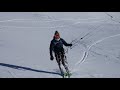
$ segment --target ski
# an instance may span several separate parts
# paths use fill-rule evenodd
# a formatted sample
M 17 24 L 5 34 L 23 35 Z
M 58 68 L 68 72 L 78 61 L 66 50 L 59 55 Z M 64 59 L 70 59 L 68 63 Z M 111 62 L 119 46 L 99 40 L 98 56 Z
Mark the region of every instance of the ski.
M 64 78 L 70 78 L 72 74 L 70 73 L 64 72 Z

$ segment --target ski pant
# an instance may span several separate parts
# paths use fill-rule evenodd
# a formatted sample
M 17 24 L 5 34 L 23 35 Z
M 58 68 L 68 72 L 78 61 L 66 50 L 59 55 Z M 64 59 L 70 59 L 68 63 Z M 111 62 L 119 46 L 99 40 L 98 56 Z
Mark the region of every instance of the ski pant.
M 55 54 L 56 60 L 61 71 L 61 62 L 64 67 L 67 73 L 68 72 L 69 74 L 69 70 L 67 65 L 68 63 L 67 62 L 67 58 L 66 58 L 64 50 L 60 52 L 55 52 Z

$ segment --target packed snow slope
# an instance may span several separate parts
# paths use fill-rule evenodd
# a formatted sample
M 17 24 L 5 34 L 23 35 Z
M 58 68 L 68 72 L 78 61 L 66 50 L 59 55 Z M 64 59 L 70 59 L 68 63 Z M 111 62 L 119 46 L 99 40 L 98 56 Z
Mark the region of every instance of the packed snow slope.
M 71 78 L 115 78 L 120 77 L 120 13 L 118 12 L 0 12 L 0 78 L 61 78 L 58 66 L 54 58 L 54 61 L 50 61 L 49 49 L 50 41 L 52 40 L 54 32 L 57 30 L 60 32 L 61 38 L 65 39 L 67 43 L 73 43 L 73 47 L 71 48 L 64 47 L 64 49 L 69 51 L 66 53 L 68 64 L 69 62 L 69 67 L 72 74 Z

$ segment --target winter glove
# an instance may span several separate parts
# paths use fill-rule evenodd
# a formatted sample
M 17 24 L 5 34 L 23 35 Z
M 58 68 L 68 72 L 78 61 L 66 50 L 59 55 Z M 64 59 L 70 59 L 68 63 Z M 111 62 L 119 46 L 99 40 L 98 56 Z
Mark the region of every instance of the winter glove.
M 54 57 L 52 56 L 51 55 L 50 60 L 52 60 L 53 62 Z
M 73 44 L 69 44 L 70 48 L 72 45 Z

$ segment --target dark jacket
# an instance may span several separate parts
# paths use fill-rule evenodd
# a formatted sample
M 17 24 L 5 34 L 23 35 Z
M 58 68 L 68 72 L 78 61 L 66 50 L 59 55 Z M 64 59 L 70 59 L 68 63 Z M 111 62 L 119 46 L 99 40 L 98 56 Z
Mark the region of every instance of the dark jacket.
M 60 52 L 63 50 L 63 45 L 68 46 L 72 46 L 72 44 L 69 44 L 63 39 L 61 37 L 59 41 L 55 40 L 55 39 L 54 37 L 50 44 L 50 56 L 53 56 L 52 53 L 53 50 L 55 53 Z

